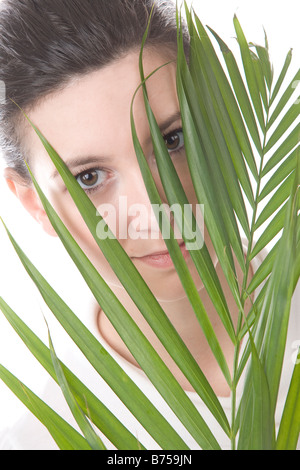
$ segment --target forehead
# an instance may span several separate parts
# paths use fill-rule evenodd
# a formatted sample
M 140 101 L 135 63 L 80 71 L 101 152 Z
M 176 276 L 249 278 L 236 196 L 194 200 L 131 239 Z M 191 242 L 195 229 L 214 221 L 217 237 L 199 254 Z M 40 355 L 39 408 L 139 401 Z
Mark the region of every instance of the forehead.
M 29 117 L 45 136 L 63 159 L 72 157 L 72 152 L 88 154 L 99 150 L 102 154 L 109 155 L 116 151 L 116 145 L 121 142 L 125 145 L 131 143 L 130 109 L 133 96 L 141 81 L 139 72 L 138 63 L 139 56 L 138 52 L 132 52 L 125 57 L 100 70 L 92 72 L 82 77 L 74 79 L 61 91 L 47 97 L 29 113 Z M 147 80 L 147 89 L 151 106 L 158 123 L 166 122 L 172 116 L 179 112 L 176 90 L 176 66 L 174 62 L 161 68 Z M 133 111 L 138 134 L 141 140 L 146 139 L 149 134 L 142 93 L 140 89 L 134 101 Z M 144 58 L 144 72 L 146 76 L 169 61 L 166 57 L 157 53 L 146 51 Z M 43 151 L 40 142 L 33 131 L 29 130 L 27 142 L 32 156 Z

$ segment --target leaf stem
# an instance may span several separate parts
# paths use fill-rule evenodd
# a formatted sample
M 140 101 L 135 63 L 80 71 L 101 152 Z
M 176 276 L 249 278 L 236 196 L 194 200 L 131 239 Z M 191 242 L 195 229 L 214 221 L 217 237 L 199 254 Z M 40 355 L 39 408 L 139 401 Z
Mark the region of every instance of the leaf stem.
M 250 267 L 250 257 L 253 247 L 255 228 L 255 223 L 256 223 L 260 192 L 261 188 L 262 174 L 264 166 L 264 161 L 266 144 L 270 105 L 270 98 L 268 95 L 268 105 L 266 111 L 266 124 L 263 131 L 263 142 L 262 151 L 260 157 L 260 163 L 257 182 L 251 225 L 250 226 L 250 236 L 248 242 L 245 265 L 245 272 L 244 274 L 241 292 L 241 305 L 244 306 L 248 296 L 247 291 L 247 285 Z M 236 450 L 236 417 L 237 397 L 236 390 L 238 381 L 237 378 L 237 374 L 239 362 L 239 355 L 241 343 L 241 340 L 238 340 L 235 346 L 233 365 L 232 396 L 231 407 L 231 449 Z M 236 333 L 237 339 L 243 323 L 244 314 L 240 310 L 237 324 Z

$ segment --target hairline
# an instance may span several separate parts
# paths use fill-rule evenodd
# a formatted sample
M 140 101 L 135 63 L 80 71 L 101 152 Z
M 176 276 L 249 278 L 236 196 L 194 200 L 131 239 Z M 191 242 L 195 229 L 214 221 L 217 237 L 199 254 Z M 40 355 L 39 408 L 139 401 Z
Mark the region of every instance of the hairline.
M 62 81 L 50 91 L 39 97 L 30 104 L 23 110 L 19 109 L 16 110 L 16 114 L 13 120 L 17 129 L 16 134 L 19 144 L 20 152 L 27 164 L 29 164 L 33 157 L 30 150 L 29 146 L 26 147 L 26 133 L 32 128 L 26 117 L 46 100 L 59 94 L 83 78 L 88 76 L 92 73 L 104 70 L 124 59 L 133 53 L 140 53 L 140 46 L 133 46 L 128 50 L 121 53 L 116 57 L 112 59 L 104 65 L 92 67 L 88 70 L 74 74 Z M 164 56 L 168 62 L 173 57 L 174 62 L 177 57 L 177 51 L 175 46 L 171 46 L 171 44 L 156 44 L 146 44 L 144 48 L 144 52 L 153 52 L 161 56 Z M 28 172 L 28 179 L 19 174 L 26 184 L 31 185 L 32 183 Z

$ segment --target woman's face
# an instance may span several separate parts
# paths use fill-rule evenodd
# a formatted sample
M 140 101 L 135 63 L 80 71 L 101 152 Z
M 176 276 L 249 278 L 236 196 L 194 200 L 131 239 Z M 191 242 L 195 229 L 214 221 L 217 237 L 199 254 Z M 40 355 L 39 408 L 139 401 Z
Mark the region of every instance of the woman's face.
M 167 248 L 159 232 L 140 171 L 132 140 L 130 117 L 130 110 L 132 98 L 140 82 L 137 52 L 132 52 L 125 57 L 100 70 L 74 80 L 64 89 L 48 97 L 27 114 L 45 136 L 68 166 L 108 224 L 157 298 L 163 301 L 171 301 L 184 296 L 184 291 L 168 255 L 163 255 Z M 107 282 L 111 285 L 120 286 L 119 282 L 84 223 L 63 182 L 34 132 L 30 128 L 26 141 L 31 150 L 31 167 L 42 189 L 74 237 Z M 158 70 L 146 83 L 151 106 L 190 203 L 194 206 L 197 202 L 193 191 L 186 161 L 176 87 L 176 64 L 172 63 Z M 133 110 L 137 134 L 157 185 L 163 204 L 167 202 L 158 174 L 141 89 L 135 98 Z M 162 56 L 146 50 L 144 58 L 145 76 L 168 61 Z M 195 280 L 197 276 L 191 259 L 183 247 L 183 251 Z M 178 243 L 183 241 L 179 236 Z

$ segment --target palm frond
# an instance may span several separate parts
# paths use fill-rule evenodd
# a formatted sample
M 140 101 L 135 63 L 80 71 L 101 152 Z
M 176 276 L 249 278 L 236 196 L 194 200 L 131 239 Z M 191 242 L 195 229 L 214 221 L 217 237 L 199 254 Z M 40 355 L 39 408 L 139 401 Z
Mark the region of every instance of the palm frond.
M 300 78 L 299 70 L 285 88 L 285 83 L 291 62 L 290 51 L 275 83 L 266 34 L 264 46 L 248 42 L 236 15 L 233 21 L 243 66 L 241 70 L 233 53 L 216 32 L 203 26 L 196 14 L 185 6 L 191 41 L 188 61 L 184 53 L 179 10 L 177 14 L 178 35 L 177 90 L 181 113 L 188 168 L 198 203 L 204 206 L 204 221 L 224 276 L 226 287 L 221 281 L 171 158 L 167 150 L 149 101 L 143 67 L 143 54 L 148 28 L 142 41 L 140 59 L 141 84 L 153 147 L 162 186 L 170 206 L 179 205 L 182 214 L 188 206 L 190 212 L 185 217 L 182 236 L 187 245 L 195 236 L 196 226 L 198 245 L 190 253 L 198 274 L 234 348 L 234 363 L 229 365 L 213 325 L 176 240 L 169 220 L 164 212 L 158 220 L 159 225 L 168 224 L 170 236 L 165 241 L 187 297 L 221 371 L 231 389 L 232 409 L 231 423 L 210 383 L 153 294 L 118 241 L 100 216 L 108 237 L 98 237 L 99 213 L 57 153 L 35 125 L 29 121 L 63 180 L 86 225 L 123 286 L 155 334 L 228 437 L 233 448 L 248 449 L 295 448 L 299 434 L 299 409 L 296 398 L 300 384 L 299 367 L 295 368 L 277 440 L 275 429 L 275 413 L 290 313 L 291 299 L 300 274 L 299 117 L 299 99 L 294 99 L 294 82 Z M 53 226 L 98 303 L 151 382 L 202 449 L 220 449 L 214 433 L 158 354 L 76 242 L 43 193 L 32 174 L 33 183 Z M 59 383 L 85 437 L 71 429 L 36 397 L 1 367 L 0 376 L 44 423 L 61 448 L 105 448 L 90 424 L 90 420 L 118 449 L 144 448 L 114 415 L 57 359 L 51 340 L 49 349 L 40 342 L 1 298 L 0 307 L 33 353 L 55 380 Z M 11 241 L 22 262 L 50 309 L 100 376 L 104 379 L 153 438 L 164 449 L 187 449 L 186 443 L 45 280 L 8 232 Z M 138 138 L 131 106 L 131 126 L 134 148 L 151 204 L 161 205 L 161 198 Z M 252 261 L 275 237 L 281 235 L 251 279 L 250 274 Z M 225 294 L 225 288 L 230 290 L 239 313 L 237 322 L 233 321 L 231 309 Z M 237 404 L 237 386 L 247 365 L 247 372 L 241 401 Z M 261 293 L 255 298 L 250 297 L 258 287 Z M 248 313 L 245 306 L 249 299 L 252 305 Z M 220 47 L 220 54 L 216 52 L 213 41 Z M 237 268 L 242 272 L 242 280 L 237 277 Z M 70 438 L 64 439 L 64 432 L 70 432 Z M 242 340 L 247 343 L 240 354 Z M 292 412 L 296 413 L 296 425 L 292 419 Z M 52 418 L 58 427 L 54 431 Z M 248 246 L 245 253 L 244 238 Z

